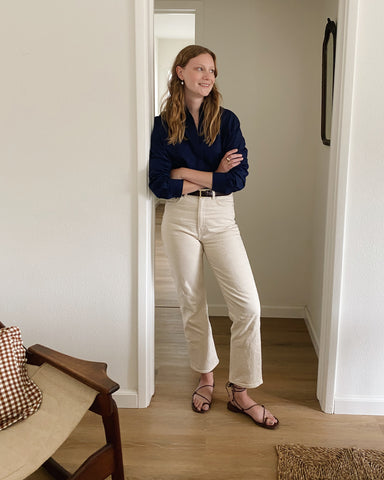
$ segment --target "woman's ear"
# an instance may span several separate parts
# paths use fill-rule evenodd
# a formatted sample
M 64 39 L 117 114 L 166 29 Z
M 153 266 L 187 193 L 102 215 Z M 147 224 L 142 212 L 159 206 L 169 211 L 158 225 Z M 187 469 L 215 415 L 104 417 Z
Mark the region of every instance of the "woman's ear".
M 176 73 L 179 79 L 182 80 L 183 80 L 183 76 L 182 74 L 183 70 L 182 67 L 178 66 L 176 68 Z

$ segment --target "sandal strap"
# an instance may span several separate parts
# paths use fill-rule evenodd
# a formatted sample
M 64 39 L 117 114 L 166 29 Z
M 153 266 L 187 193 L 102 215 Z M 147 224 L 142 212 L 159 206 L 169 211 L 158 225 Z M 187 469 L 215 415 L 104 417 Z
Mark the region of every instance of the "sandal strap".
M 264 424 L 266 420 L 265 411 L 265 406 L 257 403 L 254 403 L 253 405 L 245 409 L 242 410 L 245 412 L 246 412 L 255 407 L 255 406 L 259 406 L 263 408 L 263 422 Z
M 212 401 L 213 400 L 210 400 L 203 395 L 197 392 L 201 389 L 205 387 L 209 387 L 214 388 L 214 385 L 203 385 L 199 387 L 193 392 L 192 397 L 195 395 L 197 395 L 204 399 L 208 402 L 208 405 L 210 405 Z
M 205 387 L 209 387 L 214 388 L 214 385 L 203 385 L 199 387 L 194 391 L 196 392 Z
M 234 404 L 240 411 L 244 412 L 245 410 L 237 401 L 235 397 L 235 393 L 240 393 L 246 390 L 248 390 L 247 389 L 243 387 L 239 387 L 238 385 L 234 384 L 231 382 L 227 382 L 226 387 L 227 393 L 230 400 L 232 404 Z M 232 399 L 229 390 L 230 388 L 232 391 Z M 251 408 L 255 405 L 251 405 L 253 406 L 249 408 Z
M 237 401 L 235 397 L 235 393 L 240 393 L 246 390 L 246 388 L 240 387 L 230 382 L 229 381 L 226 385 L 227 392 L 230 400 L 240 411 L 245 412 L 246 412 L 257 406 L 261 406 L 263 409 L 263 422 L 264 424 L 266 420 L 265 411 L 265 406 L 260 404 L 259 405 L 256 401 L 254 404 L 247 408 L 243 408 Z M 232 398 L 230 397 L 228 389 L 230 388 L 232 391 Z
M 265 406 L 261 404 L 255 403 L 250 407 L 246 409 L 243 409 L 244 413 L 245 412 L 251 409 L 256 406 L 259 406 L 263 408 L 263 424 L 267 425 L 266 422 L 267 418 L 268 418 L 265 413 Z
M 240 387 L 230 382 L 227 382 L 226 387 L 226 388 L 230 402 L 242 412 L 247 412 L 253 408 L 257 406 L 259 406 L 263 408 L 263 421 L 262 423 L 269 428 L 273 427 L 266 424 L 267 418 L 265 411 L 266 412 L 265 406 L 263 404 L 259 404 L 256 402 L 252 405 L 249 407 L 244 409 L 237 401 L 235 397 L 235 393 L 240 393 L 246 390 L 246 388 Z M 276 426 L 279 422 L 272 414 L 272 416 L 278 422 L 273 425 Z M 230 388 L 232 391 L 232 399 L 229 390 Z
M 233 394 L 234 393 L 240 393 L 248 389 L 239 386 L 230 382 L 227 382 L 226 387 L 228 393 L 228 388 L 231 388 Z
M 196 395 L 197 395 L 206 400 L 207 404 L 209 405 L 211 404 L 211 400 L 210 400 L 204 396 L 196 392 L 195 393 L 194 391 L 193 396 Z

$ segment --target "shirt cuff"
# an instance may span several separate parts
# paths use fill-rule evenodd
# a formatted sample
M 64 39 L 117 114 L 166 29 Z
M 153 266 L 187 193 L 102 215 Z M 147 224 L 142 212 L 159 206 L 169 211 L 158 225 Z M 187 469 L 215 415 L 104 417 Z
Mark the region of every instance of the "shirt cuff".
M 212 190 L 213 190 L 220 193 L 227 193 L 227 186 L 226 173 L 213 172 L 212 183 Z
M 176 197 L 180 197 L 182 196 L 183 184 L 184 180 L 180 179 L 171 179 L 169 187 L 170 187 L 171 198 Z

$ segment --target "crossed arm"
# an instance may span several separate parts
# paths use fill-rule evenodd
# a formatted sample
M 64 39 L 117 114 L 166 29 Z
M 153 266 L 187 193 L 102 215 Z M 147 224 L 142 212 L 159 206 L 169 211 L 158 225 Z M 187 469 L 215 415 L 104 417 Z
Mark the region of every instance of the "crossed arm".
M 183 180 L 183 186 L 182 195 L 187 194 L 203 188 L 212 188 L 213 173 L 211 172 L 202 171 L 181 167 L 182 168 L 172 169 L 170 175 L 172 179 L 179 179 Z M 232 149 L 225 154 L 215 172 L 226 173 L 236 166 L 240 164 L 243 159 L 242 154 L 237 153 L 239 149 Z

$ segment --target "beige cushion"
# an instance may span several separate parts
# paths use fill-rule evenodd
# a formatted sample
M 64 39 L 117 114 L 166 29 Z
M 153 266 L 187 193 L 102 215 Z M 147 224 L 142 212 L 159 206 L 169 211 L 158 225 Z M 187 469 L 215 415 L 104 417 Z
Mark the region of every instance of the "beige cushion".
M 40 409 L 27 419 L 23 420 L 0 432 L 0 480 L 23 480 L 41 466 L 56 451 L 78 424 L 93 401 L 97 392 L 51 366 L 45 363 L 40 367 L 28 366 L 28 374 L 43 392 L 43 399 Z

